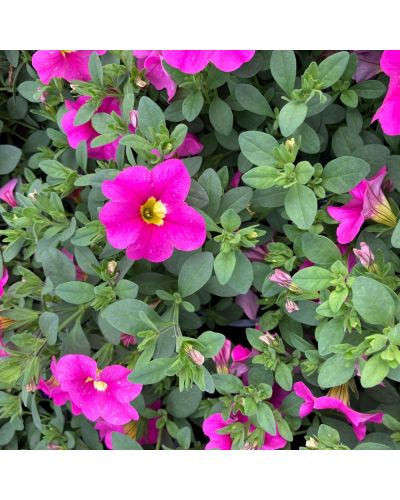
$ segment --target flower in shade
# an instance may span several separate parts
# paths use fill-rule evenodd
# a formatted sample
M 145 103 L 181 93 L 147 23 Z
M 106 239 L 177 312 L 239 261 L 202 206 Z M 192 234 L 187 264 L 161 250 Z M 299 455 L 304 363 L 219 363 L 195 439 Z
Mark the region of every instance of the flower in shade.
M 235 188 L 239 186 L 241 179 L 241 173 L 238 169 L 238 171 L 236 171 L 232 178 L 232 179 L 230 184 L 232 188 Z
M 137 344 L 137 340 L 135 336 L 130 334 L 125 333 L 121 333 L 121 343 L 127 348 L 132 345 L 133 345 Z
M 237 422 L 246 423 L 248 420 L 247 416 L 239 415 L 235 418 L 224 419 L 221 413 L 217 413 L 211 415 L 204 420 L 202 428 L 204 433 L 210 440 L 204 448 L 208 450 L 212 449 L 227 450 L 232 450 L 232 437 L 228 434 L 221 434 L 220 431 L 226 427 Z M 277 432 L 275 436 L 265 433 L 264 443 L 261 449 L 266 450 L 274 450 L 283 448 L 286 444 L 286 440 Z M 250 432 L 256 430 L 254 426 L 250 424 Z M 245 449 L 254 449 L 252 446 L 248 448 L 245 445 Z
M 7 282 L 9 278 L 9 276 L 7 268 L 3 266 L 3 271 L 2 276 L 0 279 L 0 296 L 1 298 L 4 294 L 4 287 Z
M 9 206 L 13 207 L 17 207 L 17 203 L 14 196 L 14 190 L 18 182 L 18 178 L 14 178 L 9 181 L 0 188 L 0 200 L 6 202 Z
M 357 83 L 366 80 L 370 79 L 380 72 L 380 59 L 383 51 L 377 50 L 357 50 L 353 52 L 355 52 L 357 56 L 357 66 L 356 71 L 353 77 Z
M 258 297 L 250 288 L 247 293 L 236 296 L 235 301 L 237 305 L 239 305 L 248 318 L 252 320 L 256 320 L 259 307 Z
M 297 293 L 301 291 L 299 287 L 292 282 L 292 277 L 287 273 L 278 268 L 276 269 L 275 269 L 273 274 L 268 277 L 269 280 L 274 283 L 293 292 Z
M 76 273 L 76 280 L 81 281 L 86 281 L 86 280 L 88 276 L 75 262 L 74 256 L 65 248 L 62 248 L 61 251 L 74 265 Z
M 267 249 L 266 245 L 259 245 L 261 246 L 257 246 L 245 251 L 245 254 L 250 261 L 259 262 L 265 262 L 265 258 L 267 254 Z
M 82 412 L 84 416 L 90 420 L 95 421 L 100 418 L 112 424 L 123 425 L 133 420 L 138 420 L 139 416 L 135 408 L 130 403 L 141 393 L 142 385 L 133 383 L 128 380 L 131 370 L 119 365 L 108 366 L 102 370 L 98 369 L 96 361 L 85 355 L 70 354 L 60 358 L 57 364 L 57 375 L 61 387 L 68 395 L 70 399 Z
M 162 62 L 163 60 L 162 51 L 156 50 L 137 50 L 133 52 L 137 60 L 137 65 L 139 70 L 145 70 L 145 75 L 149 82 L 158 90 L 166 89 L 168 97 L 168 101 L 172 99 L 176 93 L 177 85 L 174 81 L 171 76 L 164 68 Z
M 314 397 L 309 388 L 303 382 L 297 382 L 293 385 L 295 394 L 304 400 L 300 408 L 299 414 L 300 418 L 304 418 L 315 410 L 335 410 L 343 414 L 346 419 L 352 426 L 356 437 L 359 441 L 363 440 L 366 434 L 366 424 L 369 422 L 378 423 L 382 423 L 383 413 L 369 413 L 371 414 L 357 412 L 348 406 L 348 397 L 342 398 L 329 396 Z M 346 396 L 346 391 L 339 391 Z M 339 392 L 336 390 L 336 395 L 340 396 Z M 345 403 L 342 399 L 345 399 Z
M 68 143 L 75 150 L 83 140 L 87 145 L 88 158 L 102 160 L 112 160 L 116 158 L 117 150 L 120 138 L 118 138 L 112 142 L 98 147 L 91 147 L 91 141 L 100 135 L 92 126 L 90 121 L 80 125 L 75 125 L 74 122 L 76 116 L 81 107 L 89 100 L 89 96 L 81 96 L 75 101 L 65 100 L 67 110 L 62 119 L 62 127 L 67 136 Z M 106 113 L 110 114 L 114 112 L 121 116 L 121 110 L 119 101 L 112 97 L 107 97 L 103 99 L 102 103 L 95 113 Z M 131 132 L 134 132 L 134 128 L 130 125 Z
M 231 373 L 241 378 L 247 383 L 247 375 L 249 368 L 246 363 L 251 358 L 255 356 L 259 352 L 254 349 L 249 349 L 240 345 L 235 346 L 232 350 L 232 344 L 230 340 L 226 339 L 220 351 L 212 358 L 216 365 L 217 372 L 223 374 Z
M 365 221 L 369 219 L 381 224 L 391 227 L 396 226 L 396 218 L 381 188 L 382 183 L 387 171 L 387 167 L 382 167 L 375 176 L 368 180 L 364 179 L 350 191 L 351 199 L 346 205 L 339 207 L 329 206 L 327 210 L 330 216 L 340 222 L 337 231 L 337 238 L 339 243 L 343 244 L 351 242 L 357 235 Z
M 73 80 L 81 80 L 85 81 L 90 80 L 89 65 L 89 59 L 92 53 L 96 51 L 99 55 L 103 55 L 107 51 L 95 50 L 97 51 L 87 50 L 79 50 L 75 51 L 69 50 L 39 50 L 34 53 L 32 57 L 32 65 L 37 72 L 42 83 L 46 85 L 54 78 L 62 78 L 70 82 Z
M 361 265 L 367 269 L 369 269 L 373 266 L 375 259 L 375 257 L 371 249 L 365 242 L 361 242 L 360 245 L 360 249 L 355 248 L 353 251 L 355 255 L 358 259 L 360 261 Z
M 388 90 L 382 104 L 373 117 L 372 122 L 378 120 L 385 134 L 390 135 L 400 135 L 400 51 L 396 50 L 388 50 L 383 52 L 380 62 L 381 69 L 390 77 L 390 80 Z
M 47 396 L 52 399 L 56 406 L 62 406 L 66 404 L 70 400 L 69 396 L 67 392 L 61 388 L 57 370 L 57 362 L 55 357 L 53 357 L 50 366 L 51 376 L 48 380 L 40 379 L 37 387 Z M 74 415 L 79 415 L 81 412 L 80 408 L 71 400 L 71 410 Z
M 204 219 L 197 211 L 184 202 L 189 192 L 191 182 L 189 173 L 182 161 L 171 159 L 158 164 L 154 169 L 150 170 L 143 166 L 129 167 L 120 172 L 114 180 L 107 180 L 103 182 L 102 187 L 103 194 L 110 199 L 100 211 L 99 218 L 106 229 L 107 242 L 116 249 L 126 249 L 127 257 L 134 260 L 146 259 L 152 262 L 163 262 L 171 256 L 175 248 L 184 251 L 191 251 L 201 247 L 206 238 L 206 228 Z
M 210 63 L 214 64 L 217 68 L 224 72 L 230 72 L 239 68 L 245 63 L 249 61 L 253 58 L 255 51 L 253 50 L 167 50 L 163 50 L 162 55 L 167 64 L 187 74 L 194 74 L 200 72 Z

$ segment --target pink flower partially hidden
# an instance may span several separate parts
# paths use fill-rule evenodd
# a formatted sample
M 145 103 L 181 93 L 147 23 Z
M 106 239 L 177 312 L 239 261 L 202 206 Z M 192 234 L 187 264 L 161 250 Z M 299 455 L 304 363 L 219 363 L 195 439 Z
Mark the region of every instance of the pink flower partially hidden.
M 74 125 L 74 121 L 77 114 L 80 109 L 90 98 L 86 96 L 81 96 L 75 101 L 65 100 L 67 110 L 62 119 L 62 127 L 67 136 L 68 142 L 72 149 L 77 149 L 81 141 L 85 141 L 87 145 L 88 157 L 99 160 L 112 160 L 116 159 L 117 150 L 120 138 L 108 144 L 96 147 L 91 146 L 92 140 L 100 135 L 92 126 L 90 121 L 80 125 Z M 117 99 L 110 97 L 106 97 L 98 109 L 95 114 L 100 113 L 106 113 L 111 114 L 113 111 L 119 115 L 121 115 L 120 103 Z M 133 127 L 130 127 L 132 132 L 134 132 Z
M 388 90 L 382 104 L 373 117 L 372 122 L 378 120 L 385 134 L 393 136 L 400 134 L 400 51 L 396 50 L 388 50 L 383 52 L 380 62 L 381 69 L 390 77 L 390 80 Z
M 391 227 L 396 225 L 396 218 L 381 188 L 382 183 L 387 173 L 387 168 L 383 167 L 369 180 L 364 179 L 350 191 L 351 199 L 346 205 L 339 207 L 329 206 L 327 210 L 330 216 L 340 222 L 337 231 L 337 237 L 339 244 L 345 244 L 351 242 L 357 235 L 365 221 L 369 219 L 381 224 Z
M 88 276 L 75 262 L 74 256 L 65 248 L 62 248 L 61 251 L 74 265 L 76 273 L 76 280 L 79 281 L 85 281 L 89 277 Z
M 240 422 L 244 423 L 248 421 L 247 416 L 239 415 L 236 419 L 232 418 L 224 419 L 221 413 L 217 413 L 211 415 L 204 420 L 202 428 L 205 435 L 211 439 L 204 449 L 211 450 L 209 449 L 232 450 L 232 437 L 228 434 L 220 434 L 218 431 L 222 430 L 223 428 L 236 422 Z M 265 433 L 264 445 L 260 448 L 263 450 L 274 450 L 283 448 L 286 444 L 286 440 L 277 432 L 275 436 Z M 254 431 L 255 427 L 250 424 L 250 431 Z
M 133 383 L 128 380 L 131 370 L 119 365 L 111 365 L 102 370 L 98 369 L 96 362 L 90 356 L 70 354 L 60 358 L 57 364 L 57 374 L 61 389 L 67 393 L 70 399 L 82 412 L 85 417 L 93 421 L 101 418 L 109 423 L 122 426 L 132 420 L 138 420 L 139 416 L 136 410 L 130 403 L 141 393 L 142 385 Z
M 154 50 L 154 51 L 149 50 L 139 51 L 135 50 L 133 53 L 137 59 L 137 65 L 139 70 L 144 70 L 146 77 L 153 86 L 158 90 L 166 89 L 169 101 L 173 98 L 176 92 L 177 85 L 169 74 L 164 68 L 162 64 L 163 59 L 161 51 Z
M 89 59 L 92 53 L 96 52 L 100 55 L 106 54 L 106 51 L 98 50 L 94 51 L 90 50 L 78 50 L 74 51 L 70 50 L 39 50 L 34 53 L 32 57 L 32 64 L 39 76 L 40 81 L 46 85 L 54 78 L 62 78 L 70 82 L 73 80 L 81 80 L 85 81 L 90 80 L 89 65 Z
M 116 249 L 126 249 L 127 257 L 134 260 L 146 259 L 152 262 L 161 262 L 171 257 L 174 248 L 184 251 L 192 251 L 202 246 L 206 237 L 206 228 L 204 219 L 197 211 L 184 202 L 189 192 L 191 182 L 189 173 L 181 160 L 168 160 L 159 164 L 151 171 L 143 166 L 129 167 L 120 172 L 114 180 L 107 180 L 103 182 L 102 187 L 103 194 L 110 199 L 100 211 L 99 218 L 106 229 L 107 242 Z
M 17 207 L 17 203 L 14 196 L 14 190 L 18 182 L 18 178 L 14 178 L 9 181 L 0 188 L 0 200 L 6 202 L 9 206 L 13 207 Z
M 9 278 L 9 276 L 8 271 L 6 267 L 3 267 L 3 273 L 1 278 L 0 279 L 0 296 L 1 298 L 4 294 L 4 287 L 7 282 Z
M 229 72 L 234 71 L 253 58 L 255 51 L 253 50 L 169 50 L 163 50 L 162 55 L 165 61 L 171 66 L 178 69 L 184 73 L 193 74 L 200 72 L 210 63 L 214 64 L 217 68 L 224 72 Z
M 304 401 L 300 408 L 299 414 L 300 418 L 304 418 L 315 410 L 335 410 L 343 414 L 346 419 L 352 426 L 356 437 L 359 441 L 363 440 L 366 434 L 366 424 L 369 422 L 378 423 L 382 423 L 383 413 L 373 413 L 369 414 L 357 412 L 348 406 L 341 400 L 330 396 L 314 397 L 309 388 L 303 382 L 296 382 L 293 387 L 296 395 L 304 400 Z
M 230 340 L 226 339 L 220 351 L 214 356 L 212 358 L 216 365 L 217 373 L 226 374 L 228 373 L 233 374 L 243 379 L 243 380 L 247 385 L 247 375 L 249 368 L 246 362 L 259 353 L 254 349 L 249 349 L 243 346 L 239 345 L 232 348 L 232 344 Z M 229 362 L 231 358 L 233 362 Z

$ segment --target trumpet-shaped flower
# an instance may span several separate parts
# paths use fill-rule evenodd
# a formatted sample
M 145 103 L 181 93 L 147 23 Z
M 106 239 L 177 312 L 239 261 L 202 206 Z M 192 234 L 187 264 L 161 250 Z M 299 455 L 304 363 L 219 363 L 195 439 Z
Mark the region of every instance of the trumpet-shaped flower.
M 303 382 L 297 382 L 293 385 L 295 394 L 304 400 L 300 408 L 299 414 L 300 418 L 304 418 L 315 410 L 335 410 L 343 414 L 346 419 L 352 426 L 356 437 L 359 441 L 363 440 L 366 434 L 366 424 L 369 422 L 378 423 L 382 423 L 383 413 L 373 413 L 369 414 L 357 412 L 348 406 L 345 402 L 338 398 L 330 396 L 314 397 L 309 388 Z
M 61 357 L 57 364 L 57 374 L 61 389 L 65 391 L 71 400 L 82 412 L 84 416 L 90 420 L 95 421 L 100 418 L 112 424 L 123 425 L 133 420 L 138 420 L 139 416 L 136 410 L 130 403 L 141 393 L 142 385 L 129 382 L 128 377 L 131 372 L 128 368 L 118 365 L 108 366 L 102 370 L 98 369 L 96 362 L 88 356 L 71 354 Z
M 337 238 L 339 243 L 343 244 L 351 242 L 357 235 L 365 221 L 369 219 L 382 224 L 392 227 L 396 225 L 396 218 L 381 188 L 382 183 L 387 172 L 387 167 L 382 167 L 375 176 L 368 180 L 364 179 L 350 191 L 351 199 L 346 205 L 339 207 L 329 206 L 327 210 L 330 216 L 340 222 L 337 231 Z
M 110 245 L 118 249 L 127 249 L 127 257 L 134 260 L 146 259 L 152 262 L 161 262 L 171 257 L 174 248 L 184 251 L 192 251 L 202 246 L 206 237 L 206 230 L 204 218 L 194 209 L 184 202 L 190 189 L 190 176 L 183 162 L 179 160 L 168 160 L 159 164 L 151 171 L 144 166 L 128 167 L 118 174 L 114 180 L 107 180 L 103 182 L 102 187 L 103 194 L 111 200 L 104 205 L 99 214 L 99 219 L 105 227 L 107 239 Z
M 153 86 L 158 90 L 166 89 L 168 97 L 168 101 L 172 99 L 176 93 L 177 85 L 169 74 L 164 68 L 162 62 L 163 60 L 162 51 L 156 50 L 146 50 L 142 51 L 132 51 L 137 59 L 137 65 L 139 70 L 144 70 L 146 77 Z
M 214 64 L 217 68 L 224 72 L 229 72 L 234 71 L 239 68 L 245 63 L 251 60 L 255 52 L 254 50 L 167 50 L 163 50 L 162 55 L 165 61 L 171 66 L 178 69 L 184 73 L 193 74 L 200 72 L 210 63 Z
M 32 57 L 32 65 L 37 72 L 42 83 L 46 85 L 54 78 L 62 78 L 70 82 L 73 80 L 81 80 L 85 81 L 90 80 L 89 65 L 89 59 L 92 53 L 96 52 L 100 55 L 106 54 L 106 51 L 96 50 L 97 51 L 87 50 L 39 50 L 34 53 Z
M 17 203 L 14 196 L 14 190 L 18 182 L 18 178 L 14 178 L 9 181 L 0 188 L 0 200 L 6 202 L 9 206 L 13 207 L 17 207 Z
M 9 278 L 9 276 L 8 271 L 6 267 L 3 267 L 3 273 L 1 278 L 0 279 L 0 296 L 1 298 L 4 294 L 4 287 L 7 282 Z

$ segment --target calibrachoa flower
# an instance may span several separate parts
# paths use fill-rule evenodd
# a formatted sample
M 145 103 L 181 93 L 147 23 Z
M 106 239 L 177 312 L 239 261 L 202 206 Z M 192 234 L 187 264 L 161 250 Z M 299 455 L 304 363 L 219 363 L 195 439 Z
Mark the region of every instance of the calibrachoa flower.
M 246 294 L 238 295 L 235 299 L 236 304 L 240 306 L 248 318 L 252 320 L 256 320 L 259 307 L 258 297 L 250 288 Z
M 226 339 L 219 353 L 212 358 L 216 365 L 217 372 L 224 374 L 230 373 L 244 379 L 244 382 L 247 383 L 247 375 L 249 368 L 245 362 L 254 356 L 259 353 L 254 349 L 249 349 L 240 345 L 235 346 L 232 350 L 232 344 L 230 340 Z M 232 357 L 232 363 L 229 362 Z
M 9 278 L 9 276 L 8 271 L 6 267 L 3 267 L 3 271 L 2 276 L 0 279 L 0 296 L 1 298 L 4 294 L 4 287 L 7 282 Z
M 396 225 L 396 218 L 381 188 L 382 183 L 387 171 L 387 167 L 382 167 L 375 176 L 368 180 L 364 179 L 350 191 L 351 199 L 346 205 L 339 207 L 329 206 L 327 210 L 330 216 L 340 222 L 337 231 L 337 238 L 339 243 L 343 244 L 351 242 L 357 235 L 365 221 L 369 219 L 392 228 Z
M 356 71 L 353 78 L 357 83 L 366 80 L 373 78 L 380 70 L 380 59 L 383 51 L 375 50 L 357 50 L 353 52 L 357 53 L 357 66 Z
M 378 423 L 382 423 L 383 413 L 375 413 L 367 414 L 358 412 L 352 409 L 340 399 L 330 396 L 314 397 L 309 388 L 303 382 L 296 382 L 293 387 L 296 395 L 304 400 L 300 408 L 299 414 L 300 418 L 304 418 L 315 410 L 335 410 L 343 414 L 348 422 L 352 425 L 356 437 L 359 441 L 363 440 L 366 434 L 366 424 L 369 422 Z
M 364 242 L 360 242 L 360 249 L 355 248 L 353 251 L 355 255 L 358 259 L 363 267 L 367 268 L 367 269 L 371 267 L 375 261 L 375 257 L 372 251 L 368 245 Z
M 123 425 L 139 418 L 137 411 L 130 404 L 140 393 L 143 385 L 131 383 L 128 379 L 131 370 L 119 365 L 108 366 L 102 370 L 98 369 L 96 361 L 87 356 L 70 354 L 60 358 L 57 364 L 57 375 L 61 387 L 68 395 L 71 400 L 82 412 L 85 417 L 93 421 L 101 418 L 112 424 Z
M 174 50 L 163 50 L 162 55 L 165 61 L 171 66 L 178 69 L 183 72 L 189 74 L 194 74 L 200 72 L 210 63 L 214 64 L 217 68 L 224 72 L 228 72 L 233 71 L 239 68 L 245 63 L 251 60 L 254 55 L 255 51 L 251 50 Z
M 373 117 L 372 122 L 378 120 L 385 134 L 392 135 L 400 135 L 400 51 L 394 50 L 388 50 L 383 52 L 380 62 L 381 69 L 390 77 L 389 88 L 382 104 Z
M 127 348 L 132 345 L 133 345 L 137 344 L 137 340 L 135 336 L 133 335 L 128 334 L 124 333 L 121 333 L 121 343 Z
M 87 145 L 88 157 L 99 160 L 112 160 L 116 158 L 117 150 L 120 138 L 108 144 L 96 147 L 91 146 L 92 140 L 100 135 L 92 126 L 90 121 L 80 125 L 74 125 L 75 118 L 79 110 L 90 98 L 86 96 L 81 96 L 75 101 L 65 100 L 67 110 L 62 119 L 62 126 L 67 136 L 68 143 L 73 149 L 77 149 L 81 141 L 85 141 Z M 119 101 L 112 97 L 107 97 L 103 99 L 102 103 L 95 113 L 109 113 L 114 112 L 121 116 L 121 110 Z M 134 132 L 132 125 L 130 130 Z
M 90 79 L 89 66 L 89 59 L 92 53 L 96 52 L 100 55 L 106 54 L 106 51 L 98 50 L 94 51 L 88 50 L 79 50 L 75 51 L 71 50 L 41 50 L 34 53 L 32 57 L 32 64 L 37 72 L 42 83 L 47 85 L 52 78 L 62 78 L 70 82 L 73 80 L 81 80 L 85 81 Z
M 18 178 L 14 178 L 9 181 L 0 188 L 0 200 L 6 202 L 9 206 L 13 207 L 17 207 L 17 203 L 14 196 L 14 190 L 18 182 Z
M 156 50 L 153 51 L 149 50 L 144 50 L 142 51 L 137 50 L 132 51 L 137 59 L 137 65 L 139 70 L 145 70 L 145 76 L 154 87 L 158 90 L 166 89 L 168 97 L 168 101 L 172 99 L 176 93 L 177 85 L 169 74 L 164 68 L 162 62 L 163 60 L 162 51 Z
M 221 434 L 218 432 L 229 425 L 239 422 L 245 423 L 249 419 L 245 416 L 241 415 L 234 419 L 232 418 L 224 419 L 221 413 L 217 413 L 211 415 L 204 420 L 202 428 L 205 435 L 211 439 L 204 449 L 211 450 L 209 449 L 232 450 L 232 437 L 228 434 Z M 263 450 L 274 450 L 283 448 L 286 444 L 286 440 L 279 435 L 278 430 L 275 436 L 265 433 L 264 445 L 260 448 Z M 254 431 L 255 427 L 250 424 L 250 431 Z
M 107 242 L 116 249 L 127 249 L 127 255 L 129 259 L 138 260 L 143 258 L 153 262 L 161 262 L 171 257 L 174 248 L 184 251 L 192 251 L 202 246 L 206 237 L 206 230 L 204 218 L 194 209 L 184 202 L 190 189 L 190 176 L 183 162 L 179 160 L 168 160 L 159 164 L 151 171 L 144 166 L 128 167 L 118 174 L 114 180 L 107 180 L 103 182 L 102 187 L 103 194 L 110 199 L 100 211 L 99 218 L 106 228 Z

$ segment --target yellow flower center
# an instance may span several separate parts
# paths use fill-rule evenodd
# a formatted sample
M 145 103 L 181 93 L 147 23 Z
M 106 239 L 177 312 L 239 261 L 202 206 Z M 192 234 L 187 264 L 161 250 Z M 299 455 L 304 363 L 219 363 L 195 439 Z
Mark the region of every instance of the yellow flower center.
M 326 396 L 333 397 L 342 401 L 345 405 L 349 406 L 350 402 L 349 387 L 348 383 L 346 383 L 336 387 L 332 387 L 328 392 Z
M 65 55 L 71 53 L 76 52 L 73 50 L 60 50 L 61 55 L 65 57 Z
M 94 387 L 97 391 L 103 392 L 107 389 L 108 385 L 107 384 L 105 381 L 98 380 L 94 380 L 92 377 L 88 377 L 85 381 L 85 383 L 92 382 Z
M 126 435 L 133 439 L 136 439 L 137 433 L 137 422 L 133 421 L 131 421 L 124 425 L 124 430 Z
M 372 220 L 381 224 L 391 227 L 395 227 L 397 223 L 397 220 L 387 199 L 384 197 L 383 201 L 374 207 L 374 212 L 371 217 Z
M 163 225 L 165 216 L 167 213 L 167 208 L 165 204 L 160 201 L 157 201 L 155 197 L 151 197 L 140 207 L 140 211 L 143 221 L 149 224 L 154 224 L 158 226 Z

